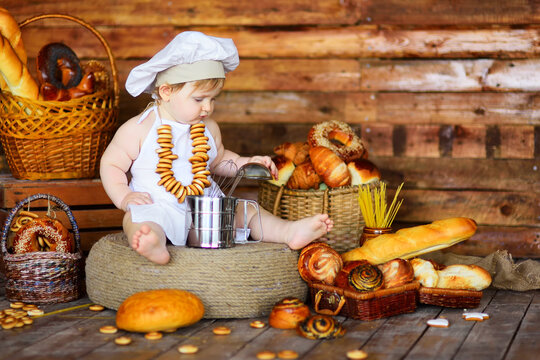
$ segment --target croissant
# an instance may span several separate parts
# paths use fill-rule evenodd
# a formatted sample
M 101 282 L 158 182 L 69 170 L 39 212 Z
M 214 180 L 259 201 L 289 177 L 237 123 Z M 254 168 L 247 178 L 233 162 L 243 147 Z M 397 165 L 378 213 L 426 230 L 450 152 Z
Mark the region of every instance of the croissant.
M 293 162 L 283 156 L 276 156 L 272 158 L 272 159 L 277 168 L 278 172 L 278 178 L 276 179 L 269 180 L 269 182 L 277 186 L 281 186 L 286 184 L 290 178 L 295 168 L 295 166 Z
M 287 183 L 287 187 L 290 189 L 318 189 L 321 179 L 315 170 L 312 163 L 309 161 L 304 163 L 297 166 L 292 173 Z
M 316 146 L 311 148 L 309 152 L 311 161 L 316 172 L 328 186 L 333 188 L 348 185 L 350 184 L 351 177 L 346 163 L 336 154 L 328 148 L 320 146 Z
M 296 142 L 294 143 L 286 142 L 274 148 L 274 153 L 277 155 L 281 155 L 290 160 L 296 165 L 300 165 L 308 160 L 309 152 L 309 145 L 305 142 Z
M 328 285 L 332 285 L 338 273 L 342 269 L 343 263 L 341 257 L 338 252 L 331 248 L 327 243 L 315 242 L 303 248 L 299 256 L 298 264 L 298 268 L 300 275 L 304 281 L 320 281 Z

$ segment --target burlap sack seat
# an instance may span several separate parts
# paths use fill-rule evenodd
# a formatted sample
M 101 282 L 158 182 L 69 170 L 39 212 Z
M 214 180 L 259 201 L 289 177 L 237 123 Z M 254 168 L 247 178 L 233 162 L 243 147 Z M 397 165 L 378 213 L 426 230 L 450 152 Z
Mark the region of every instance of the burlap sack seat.
M 297 268 L 298 252 L 290 250 L 285 244 L 257 243 L 239 245 L 225 249 L 204 249 L 169 246 L 171 261 L 166 265 L 157 265 L 150 262 L 130 248 L 124 233 L 107 235 L 93 245 L 86 262 L 86 286 L 90 300 L 116 310 L 127 297 L 137 292 L 163 288 L 176 288 L 190 291 L 199 296 L 205 307 L 205 318 L 248 318 L 268 315 L 275 303 L 285 297 L 292 296 L 305 301 L 307 297 L 307 284 L 300 278 Z

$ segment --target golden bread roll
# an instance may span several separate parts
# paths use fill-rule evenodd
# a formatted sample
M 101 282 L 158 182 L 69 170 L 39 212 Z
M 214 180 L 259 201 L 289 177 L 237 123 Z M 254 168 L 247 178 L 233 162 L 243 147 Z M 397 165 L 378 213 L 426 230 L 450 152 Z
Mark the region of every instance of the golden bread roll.
M 492 279 L 490 274 L 484 268 L 474 265 L 465 265 L 458 264 L 454 265 L 450 265 L 441 270 L 438 271 L 438 281 L 436 286 L 437 288 L 452 289 L 473 290 L 480 291 L 490 286 Z
M 309 156 L 309 145 L 305 142 L 296 142 L 294 143 L 286 142 L 274 148 L 274 152 L 276 155 L 280 155 L 292 161 L 295 165 L 299 165 L 307 161 Z
M 276 156 L 272 158 L 272 159 L 276 166 L 278 171 L 278 178 L 276 179 L 269 180 L 270 183 L 278 186 L 282 186 L 286 184 L 289 180 L 292 174 L 295 169 L 295 166 L 292 160 L 290 160 L 283 156 Z
M 390 288 L 404 285 L 413 281 L 415 276 L 414 275 L 414 271 L 412 266 L 408 260 L 400 259 L 394 259 L 378 266 L 381 271 L 383 275 L 384 288 Z
M 120 329 L 133 332 L 141 332 L 146 333 L 154 331 L 164 331 L 168 329 L 174 329 L 191 325 L 199 321 L 204 316 L 204 306 L 200 299 L 194 294 L 187 291 L 176 289 L 161 289 L 140 292 L 136 293 L 125 299 L 118 309 L 116 317 L 116 326 Z
M 320 183 L 321 183 L 321 179 L 315 170 L 311 162 L 309 161 L 295 167 L 287 183 L 287 187 L 290 189 L 302 189 L 306 190 L 311 188 L 316 189 L 318 188 Z
M 337 275 L 343 267 L 343 263 L 341 257 L 338 252 L 331 248 L 328 244 L 320 242 L 314 242 L 303 248 L 299 256 L 298 265 L 298 270 L 300 275 L 303 280 L 308 282 L 313 281 L 319 281 L 332 286 Z
M 324 183 L 330 187 L 334 188 L 349 185 L 351 177 L 347 165 L 338 155 L 328 148 L 321 146 L 311 147 L 309 152 L 311 161 L 316 172 L 322 179 Z
M 311 315 L 310 308 L 299 299 L 292 297 L 288 297 L 283 299 L 274 305 L 269 316 L 269 325 L 272 327 L 282 329 L 293 329 L 297 327 L 299 323 L 303 321 Z
M 355 186 L 356 185 L 368 184 L 380 180 L 381 176 L 380 172 L 376 165 L 370 161 L 365 159 L 357 159 L 348 163 L 347 166 L 351 176 L 351 185 Z
M 475 221 L 469 218 L 458 217 L 434 221 L 430 224 L 401 229 L 395 233 L 389 234 L 384 234 L 368 240 L 360 247 L 351 250 L 341 255 L 344 261 L 362 260 L 363 259 L 375 265 L 381 264 L 396 258 L 409 259 L 425 253 L 446 248 L 471 237 L 476 231 L 477 226 Z
M 422 286 L 427 287 L 436 287 L 439 279 L 439 275 L 432 262 L 418 258 L 410 259 L 410 263 L 414 270 L 414 277 Z

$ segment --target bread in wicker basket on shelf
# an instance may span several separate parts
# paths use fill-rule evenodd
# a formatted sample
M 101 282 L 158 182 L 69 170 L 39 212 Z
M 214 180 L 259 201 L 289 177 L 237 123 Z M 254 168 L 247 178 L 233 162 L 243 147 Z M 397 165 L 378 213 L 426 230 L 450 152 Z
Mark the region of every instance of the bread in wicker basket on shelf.
M 41 90 L 48 89 L 48 98 L 64 101 L 43 101 L 43 92 L 24 91 L 18 88 L 18 83 L 32 84 L 32 89 L 40 90 L 40 84 L 29 75 L 23 79 L 7 81 L 7 88 L 0 92 L 0 141 L 4 150 L 9 168 L 15 178 L 34 180 L 89 178 L 97 176 L 100 157 L 116 130 L 119 98 L 118 77 L 114 57 L 105 39 L 94 27 L 80 19 L 68 15 L 56 14 L 46 14 L 30 18 L 20 23 L 20 29 L 38 20 L 57 18 L 75 22 L 91 32 L 102 44 L 111 66 L 108 73 L 106 67 L 94 61 L 83 63 L 80 67 L 83 74 L 92 74 L 93 89 L 89 90 L 86 86 L 80 88 L 60 89 L 41 83 Z M 63 74 L 69 74 L 72 69 L 68 67 L 60 69 Z M 19 61 L 13 61 L 23 69 L 27 66 Z M 49 81 L 50 73 L 44 75 Z M 8 66 L 3 61 L 1 66 Z

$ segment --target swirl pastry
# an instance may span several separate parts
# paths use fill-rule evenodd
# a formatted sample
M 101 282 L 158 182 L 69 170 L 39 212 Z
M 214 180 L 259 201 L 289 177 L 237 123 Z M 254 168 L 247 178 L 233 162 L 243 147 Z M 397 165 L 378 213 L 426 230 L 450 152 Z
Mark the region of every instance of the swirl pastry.
M 344 264 L 338 252 L 331 248 L 328 244 L 320 242 L 315 242 L 303 248 L 300 254 L 298 262 L 298 268 L 300 275 L 304 281 L 308 282 L 313 281 L 319 281 L 328 285 L 332 285 L 338 273 Z
M 354 289 L 358 291 L 375 291 L 379 289 L 383 286 L 383 275 L 381 271 L 375 266 L 370 264 L 363 264 L 358 266 L 351 270 L 348 277 L 349 285 Z
M 353 261 L 345 262 L 342 268 L 339 272 L 334 282 L 334 286 L 339 287 L 345 289 L 353 290 L 349 284 L 348 278 L 351 270 L 363 264 L 370 264 L 364 260 L 357 260 Z
M 318 314 L 310 317 L 298 325 L 297 332 L 302 336 L 309 339 L 330 339 L 339 337 L 344 335 L 346 331 L 340 323 L 330 316 L 326 315 L 322 315 Z

